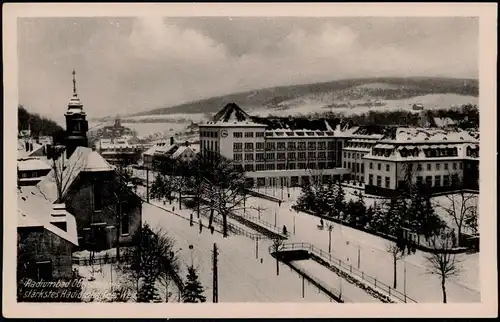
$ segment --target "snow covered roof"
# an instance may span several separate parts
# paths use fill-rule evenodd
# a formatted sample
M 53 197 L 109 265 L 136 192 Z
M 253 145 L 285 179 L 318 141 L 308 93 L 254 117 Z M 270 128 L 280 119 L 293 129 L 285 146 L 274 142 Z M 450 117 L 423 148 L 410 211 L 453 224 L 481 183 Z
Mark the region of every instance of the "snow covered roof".
M 78 237 L 75 217 L 65 210 L 60 209 L 54 210 L 54 205 L 43 197 L 40 192 L 36 187 L 21 187 L 18 191 L 18 227 L 41 227 L 78 246 Z M 66 231 L 54 225 L 53 222 L 66 222 Z M 52 216 L 53 213 L 58 215 L 56 217 Z
M 177 158 L 183 154 L 187 151 L 189 151 L 193 153 L 194 154 L 196 154 L 196 151 L 191 148 L 191 146 L 187 146 L 183 145 L 181 147 L 180 145 L 172 155 L 171 158 L 175 159 Z M 199 152 L 199 149 L 198 150 Z
M 46 160 L 43 160 L 39 158 L 29 158 L 25 159 L 21 159 L 17 161 L 19 171 L 27 171 L 34 170 L 32 171 L 39 170 L 50 170 L 51 166 L 48 164 Z
M 156 143 L 143 153 L 143 154 L 148 155 L 153 155 L 156 153 L 166 153 L 175 145 L 170 145 L 170 144 L 169 140 L 163 140 L 156 142 Z
M 18 159 L 26 158 L 30 156 L 32 154 L 36 152 L 44 146 L 39 144 L 34 141 L 35 140 L 29 139 L 18 139 L 17 151 L 18 155 L 17 154 Z M 32 147 L 30 151 L 26 151 L 26 144 L 28 143 L 32 145 Z
M 64 187 L 63 196 L 66 194 L 72 184 L 81 172 L 114 171 L 114 169 L 101 155 L 87 147 L 77 147 L 69 159 L 66 159 L 64 153 L 57 161 L 56 159 L 57 172 L 53 168 L 45 178 L 37 184 L 37 186 L 42 194 L 49 201 L 54 202 L 58 199 L 57 194 L 56 178 L 55 173 L 63 173 L 57 177 L 62 179 L 62 184 Z
M 477 142 L 477 139 L 472 136 L 466 131 L 458 129 L 456 130 L 449 130 L 433 128 L 418 128 L 402 127 L 397 129 L 395 141 L 406 141 L 427 143 L 428 142 L 441 142 L 445 143 L 456 142 L 464 142 L 462 143 L 471 142 Z
M 456 143 L 450 142 L 445 144 L 437 142 L 431 142 L 428 144 L 412 144 L 411 142 L 407 144 L 395 143 L 385 142 L 376 145 L 364 158 L 376 160 L 397 161 L 419 161 L 460 160 L 468 158 L 476 159 L 479 156 L 467 156 L 467 147 L 474 149 L 479 147 L 479 144 L 467 143 Z M 442 150 L 447 149 L 456 149 L 456 154 L 449 154 L 438 156 L 430 156 L 430 154 L 426 155 L 427 151 L 433 149 L 438 149 Z M 384 149 L 386 153 L 377 153 L 377 149 Z M 406 149 L 407 154 L 403 155 Z
M 285 137 L 332 137 L 335 135 L 334 131 L 330 131 L 308 130 L 299 130 L 279 129 L 275 129 L 273 130 L 266 130 L 265 134 L 267 138 L 268 137 L 278 137 L 276 138 Z
M 456 121 L 455 123 L 451 118 L 447 117 L 446 118 L 434 117 L 433 120 L 437 127 L 445 127 L 449 126 L 456 125 Z

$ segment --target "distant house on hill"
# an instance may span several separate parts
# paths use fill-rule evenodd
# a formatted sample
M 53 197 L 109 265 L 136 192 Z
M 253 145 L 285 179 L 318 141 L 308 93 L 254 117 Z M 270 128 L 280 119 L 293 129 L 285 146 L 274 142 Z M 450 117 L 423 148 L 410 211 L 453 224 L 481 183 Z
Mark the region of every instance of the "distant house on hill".
M 66 203 L 67 208 L 76 218 L 78 230 L 78 239 L 81 247 L 87 249 L 93 248 L 99 250 L 110 248 L 116 246 L 117 229 L 119 229 L 119 244 L 129 244 L 132 240 L 132 235 L 141 227 L 142 209 L 142 200 L 130 189 L 125 189 L 117 171 L 101 155 L 87 147 L 78 147 L 69 159 L 65 159 L 65 153 L 56 161 L 56 171 L 52 170 L 37 186 L 41 194 L 52 203 Z
M 424 108 L 423 104 L 413 104 L 412 109 L 417 111 L 424 110 Z
M 440 127 L 442 128 L 449 127 L 453 127 L 457 126 L 456 122 L 452 120 L 452 119 L 448 117 L 442 118 L 438 117 L 434 117 L 433 120 L 436 127 Z

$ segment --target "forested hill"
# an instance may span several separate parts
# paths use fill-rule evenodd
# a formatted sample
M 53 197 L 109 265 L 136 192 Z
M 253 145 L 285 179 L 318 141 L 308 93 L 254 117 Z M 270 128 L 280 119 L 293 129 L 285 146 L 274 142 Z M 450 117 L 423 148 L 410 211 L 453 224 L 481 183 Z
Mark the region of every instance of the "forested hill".
M 58 124 L 54 121 L 45 117 L 43 117 L 38 114 L 29 112 L 22 105 L 18 105 L 18 133 L 23 130 L 31 129 L 31 136 L 51 136 L 56 138 L 62 134 L 64 134 L 64 129 Z
M 364 96 L 378 97 L 385 100 L 396 99 L 405 99 L 417 96 L 431 94 L 456 94 L 477 97 L 479 92 L 478 79 L 464 79 L 427 77 L 391 78 L 386 77 L 380 78 L 346 79 L 320 83 L 285 86 L 261 89 L 215 97 L 193 102 L 141 112 L 130 116 L 158 115 L 177 114 L 204 113 L 212 114 L 216 112 L 223 106 L 232 102 L 236 102 L 250 112 L 252 108 L 257 106 L 272 109 L 286 109 L 289 101 L 303 98 L 316 99 L 330 95 L 335 96 L 335 100 L 342 99 L 354 99 Z

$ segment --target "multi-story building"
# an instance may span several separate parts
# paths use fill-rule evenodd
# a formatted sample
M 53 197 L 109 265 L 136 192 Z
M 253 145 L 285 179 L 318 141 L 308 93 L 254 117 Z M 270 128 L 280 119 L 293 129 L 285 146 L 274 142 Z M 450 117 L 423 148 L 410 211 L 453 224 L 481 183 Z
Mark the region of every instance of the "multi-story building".
M 364 156 L 365 172 L 365 191 L 370 194 L 381 195 L 391 195 L 395 190 L 410 182 L 419 186 L 425 186 L 432 192 L 438 192 L 457 189 L 459 186 L 478 190 L 478 167 L 479 145 L 478 140 L 462 130 L 450 131 L 435 129 L 405 128 L 398 128 L 394 136 L 385 138 L 377 143 L 372 149 L 370 153 Z
M 138 145 L 132 144 L 125 138 L 119 138 L 115 139 L 103 139 L 99 140 L 96 150 L 103 156 L 105 160 L 112 164 L 126 163 L 131 164 L 135 164 L 140 160 L 141 156 L 142 149 Z
M 310 176 L 316 176 L 320 175 L 324 178 L 330 178 L 341 179 L 350 173 L 349 169 L 342 168 L 342 149 L 347 136 L 341 131 L 339 126 L 334 129 L 327 121 L 308 122 L 304 121 L 302 126 L 295 124 L 284 124 L 285 120 L 274 122 L 253 118 L 233 103 L 227 105 L 216 114 L 213 121 L 199 125 L 200 133 L 200 149 L 203 154 L 217 153 L 233 161 L 236 167 L 242 167 L 249 183 L 258 186 L 297 186 L 309 180 Z
M 383 128 L 377 128 L 375 133 L 372 131 L 366 131 L 366 127 L 359 127 L 351 131 L 350 137 L 346 142 L 342 151 L 343 155 L 343 162 L 342 167 L 350 170 L 350 174 L 349 179 L 361 184 L 364 184 L 365 172 L 366 172 L 363 158 L 366 154 L 370 153 L 371 149 L 376 145 L 378 141 L 382 139 L 384 135 L 379 131 Z

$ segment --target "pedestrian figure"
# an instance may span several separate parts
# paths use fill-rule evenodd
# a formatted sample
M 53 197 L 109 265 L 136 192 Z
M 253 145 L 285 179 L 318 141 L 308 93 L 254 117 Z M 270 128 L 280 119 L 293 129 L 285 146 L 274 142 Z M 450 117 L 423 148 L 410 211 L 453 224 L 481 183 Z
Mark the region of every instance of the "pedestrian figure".
M 202 223 L 201 218 L 199 221 L 199 233 L 203 232 L 202 231 L 203 226 Z
M 214 232 L 214 226 L 211 226 L 210 228 L 211 232 L 212 236 Z
M 283 234 L 286 235 L 287 235 L 287 229 L 285 224 L 283 227 Z
M 320 217 L 320 225 L 323 226 L 324 224 L 322 217 L 321 219 Z
M 175 210 L 175 206 L 173 206 L 172 209 L 173 213 Z
M 453 246 L 456 246 L 456 238 L 455 233 L 453 228 L 451 232 L 451 237 Z

